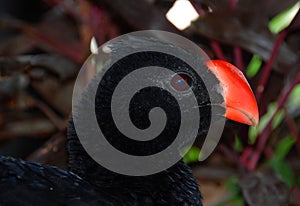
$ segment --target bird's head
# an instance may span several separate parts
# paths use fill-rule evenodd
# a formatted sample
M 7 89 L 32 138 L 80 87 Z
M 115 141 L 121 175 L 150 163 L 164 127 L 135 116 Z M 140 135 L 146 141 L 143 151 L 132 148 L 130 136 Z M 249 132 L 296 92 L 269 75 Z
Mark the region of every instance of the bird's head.
M 153 174 L 176 163 L 186 149 L 192 144 L 196 137 L 202 140 L 207 147 L 206 157 L 212 152 L 221 136 L 225 122 L 225 118 L 250 125 L 256 126 L 258 121 L 258 110 L 254 95 L 245 77 L 236 67 L 224 61 L 218 60 L 209 60 L 197 49 L 192 50 L 179 47 L 147 37 L 137 38 L 130 37 L 124 40 L 113 42 L 107 50 L 103 46 L 101 50 L 110 51 L 104 54 L 109 57 L 101 71 L 91 80 L 83 93 L 82 99 L 77 106 L 73 107 L 73 117 L 78 137 L 84 137 L 84 142 L 80 139 L 84 147 L 94 160 L 98 160 L 108 168 L 112 167 L 122 174 L 137 175 L 142 175 Z M 143 159 L 140 164 L 136 163 L 130 170 L 125 167 L 138 159 Z M 103 156 L 112 156 L 116 162 L 112 165 L 109 158 L 103 160 Z M 91 156 L 95 154 L 101 154 L 102 150 L 108 154 Z M 99 136 L 103 138 L 100 142 Z M 136 171 L 143 171 L 137 174 Z M 90 147 L 93 151 L 89 152 Z

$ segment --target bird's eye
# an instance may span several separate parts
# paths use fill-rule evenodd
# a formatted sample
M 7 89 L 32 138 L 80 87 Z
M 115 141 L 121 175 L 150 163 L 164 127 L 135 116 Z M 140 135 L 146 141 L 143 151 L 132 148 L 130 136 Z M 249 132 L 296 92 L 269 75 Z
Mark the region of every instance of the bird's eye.
M 184 73 L 177 73 L 177 74 L 173 76 L 171 80 L 171 84 L 174 89 L 178 91 L 185 91 L 189 89 L 192 85 L 192 78 L 188 75 Z

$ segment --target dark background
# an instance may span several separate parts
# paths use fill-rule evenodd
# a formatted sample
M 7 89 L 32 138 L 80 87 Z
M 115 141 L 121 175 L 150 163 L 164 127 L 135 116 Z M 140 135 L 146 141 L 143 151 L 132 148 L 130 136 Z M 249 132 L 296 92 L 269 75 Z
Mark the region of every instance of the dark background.
M 300 18 L 298 13 L 289 26 L 275 34 L 269 31 L 268 23 L 281 12 L 298 2 L 294 0 L 283 1 L 279 0 L 246 0 L 190 1 L 201 16 L 190 27 L 182 31 L 178 30 L 166 19 L 165 15 L 174 2 L 170 0 L 87 0 L 33 0 L 27 1 L 17 0 L 1 1 L 0 3 L 0 154 L 13 156 L 66 168 L 67 156 L 65 148 L 66 136 L 66 127 L 71 108 L 72 91 L 74 82 L 81 65 L 91 52 L 89 48 L 91 37 L 95 37 L 99 45 L 119 35 L 137 30 L 156 29 L 174 32 L 190 39 L 200 46 L 213 59 L 224 59 L 234 64 L 244 72 L 257 98 L 262 122 L 256 139 L 249 140 L 249 128 L 244 125 L 228 122 L 221 141 L 212 156 L 204 162 L 197 162 L 198 149 L 196 145 L 185 159 L 192 166 L 194 174 L 199 180 L 204 196 L 205 205 L 266 205 L 266 199 L 275 202 L 289 202 L 289 205 L 300 205 L 300 160 L 299 120 L 300 108 L 300 91 L 295 89 L 300 82 L 300 63 L 299 59 L 300 43 Z M 262 64 L 256 75 L 250 75 L 249 63 L 254 54 L 262 58 Z

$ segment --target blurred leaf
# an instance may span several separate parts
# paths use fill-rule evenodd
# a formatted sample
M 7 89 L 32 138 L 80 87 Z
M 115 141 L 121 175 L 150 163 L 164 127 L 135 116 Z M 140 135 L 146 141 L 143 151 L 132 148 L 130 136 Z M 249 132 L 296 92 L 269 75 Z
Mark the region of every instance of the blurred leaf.
M 225 182 L 225 187 L 229 190 L 230 190 L 233 196 L 232 197 L 232 202 L 234 202 L 236 206 L 243 206 L 245 205 L 244 200 L 242 196 L 241 190 L 239 186 L 238 185 L 238 177 L 235 176 L 230 178 Z
M 287 154 L 293 146 L 295 144 L 296 140 L 296 138 L 292 136 L 287 136 L 289 137 L 284 138 L 281 140 L 279 142 L 276 147 L 274 154 L 274 156 L 275 156 L 279 159 L 283 159 L 285 158 Z
M 252 57 L 252 58 L 249 63 L 246 70 L 246 75 L 250 78 L 254 77 L 257 73 L 261 67 L 262 63 L 262 61 L 260 57 L 258 56 L 260 55 L 254 54 Z
M 236 134 L 235 137 L 234 147 L 236 151 L 241 152 L 243 151 L 243 145 L 240 139 Z
M 55 127 L 52 123 L 52 122 L 47 119 L 43 118 L 37 118 L 33 117 L 35 118 L 11 121 L 0 130 L 0 138 L 1 140 L 13 138 L 20 136 L 34 137 L 38 137 L 39 138 L 44 137 L 54 132 L 56 128 Z
M 51 77 L 53 76 L 48 75 L 43 81 L 32 81 L 31 84 L 32 88 L 47 101 L 48 104 L 53 107 L 58 111 L 65 115 L 69 114 L 71 110 L 71 106 L 72 102 L 71 102 L 74 84 L 74 80 L 68 81 L 61 81 L 57 78 Z
M 36 42 L 36 46 L 50 53 L 54 51 L 59 54 L 61 54 L 72 59 L 73 60 L 78 63 L 82 63 L 83 59 L 88 52 L 88 47 L 82 44 L 79 38 L 76 25 L 72 23 L 71 19 L 62 13 L 54 9 L 47 12 L 43 19 L 39 24 L 35 26 L 27 24 L 23 22 L 18 22 L 17 28 L 21 29 L 22 32 L 28 37 Z
M 261 206 L 272 205 L 276 202 L 276 205 L 286 205 L 289 199 L 290 191 L 286 183 L 280 178 L 278 174 L 275 170 L 268 168 L 263 168 L 258 171 L 251 172 L 244 176 L 239 180 L 238 184 L 241 188 L 245 200 L 249 206 Z
M 295 176 L 291 167 L 288 163 L 282 160 L 283 161 L 279 161 L 275 164 L 274 164 L 273 168 L 289 186 L 291 186 L 295 184 Z
M 189 163 L 197 162 L 199 159 L 200 151 L 201 150 L 197 147 L 192 146 L 189 150 L 185 155 L 183 158 L 184 162 L 188 164 Z
M 259 133 L 259 132 L 258 128 L 250 127 L 249 126 L 248 136 L 248 140 L 250 144 L 254 144 Z M 263 120 L 261 119 L 260 119 L 260 122 Z M 262 123 L 260 123 L 259 123 L 258 127 L 260 124 Z
M 265 1 L 257 0 L 241 0 L 236 2 L 238 2 L 238 7 L 241 8 L 249 10 L 256 10 L 258 16 L 259 15 L 263 15 L 269 17 L 271 17 L 277 14 L 283 10 L 287 9 L 295 4 L 298 0 L 284 0 L 286 1 L 278 0 L 263 0 Z
M 288 136 L 279 141 L 276 147 L 274 152 L 274 156 L 269 160 L 267 164 L 276 171 L 289 186 L 291 186 L 296 183 L 295 182 L 295 176 L 292 169 L 289 164 L 285 161 L 285 158 L 288 153 L 294 145 L 296 141 L 296 137 Z
M 235 194 L 240 192 L 240 186 L 239 188 L 237 184 L 238 182 L 238 177 L 234 176 L 230 178 L 225 182 L 226 189 L 227 187 L 231 192 Z
M 156 7 L 153 1 L 145 0 L 140 0 L 137 4 L 136 0 L 113 0 L 115 1 L 107 0 L 90 0 L 97 4 L 101 7 L 104 4 L 108 5 L 108 7 L 112 9 L 117 16 L 122 19 L 122 21 L 126 22 L 135 29 L 141 30 L 148 29 L 153 29 L 166 30 L 166 31 L 178 33 L 178 30 L 166 19 L 164 11 Z
M 260 134 L 265 127 L 269 121 L 271 117 L 275 111 L 276 107 L 275 108 L 274 102 L 273 104 L 269 104 L 267 113 L 265 115 L 261 117 L 258 125 L 257 128 L 251 127 L 249 127 L 249 131 L 248 134 L 249 138 L 249 142 L 250 144 L 254 144 L 258 135 L 259 134 Z
M 289 8 L 283 11 L 274 17 L 269 23 L 269 25 L 268 25 L 271 32 L 276 34 L 283 30 L 284 29 L 289 26 L 289 25 L 292 21 L 299 10 L 300 6 L 300 2 L 299 0 L 296 4 Z
M 237 206 L 244 206 L 245 204 L 245 202 L 242 196 L 243 195 L 237 195 L 232 198 L 232 202 L 234 202 L 234 205 Z
M 275 112 L 277 108 L 277 103 L 275 102 L 273 102 L 268 105 L 268 109 L 265 115 L 260 118 L 260 121 L 257 127 L 258 128 L 250 127 L 249 128 L 248 134 L 249 138 L 249 142 L 250 144 L 254 144 L 258 135 L 259 134 L 261 133 L 268 123 Z M 283 109 L 281 111 L 280 109 L 274 117 L 272 123 L 272 128 L 274 129 L 278 127 L 283 120 L 285 115 L 285 113 Z
M 75 63 L 68 59 L 62 56 L 55 54 L 41 54 L 37 55 L 29 55 L 21 56 L 17 57 L 17 60 L 27 60 L 31 67 L 40 68 L 47 70 L 52 73 L 54 73 L 58 75 L 60 79 L 60 80 L 64 81 L 73 77 L 76 76 L 77 73 L 79 69 L 77 65 Z
M 9 56 L 18 55 L 31 50 L 34 48 L 35 44 L 34 40 L 32 40 L 26 36 L 21 34 L 17 35 L 13 35 L 8 37 L 0 37 L 0 55 L 3 56 Z
M 283 120 L 285 116 L 285 112 L 282 108 L 282 110 L 279 110 L 274 117 L 272 123 L 272 128 L 274 129 L 278 127 Z
M 298 187 L 300 186 L 300 177 L 296 177 L 295 182 Z
M 204 16 L 193 22 L 191 26 L 191 31 L 194 31 L 200 35 L 232 46 L 239 46 L 247 51 L 260 56 L 265 62 L 270 58 L 270 54 L 273 49 L 276 36 L 271 33 L 268 29 L 268 17 L 261 16 L 257 15 L 256 11 L 242 10 L 236 10 L 225 9 L 215 11 Z M 298 57 L 293 50 L 289 47 L 287 43 L 283 42 L 280 46 L 277 57 L 274 62 L 274 70 L 284 74 L 288 72 L 288 68 L 296 62 Z
M 268 161 L 267 165 L 276 171 L 285 182 L 290 186 L 291 186 L 296 183 L 294 174 L 292 169 L 289 164 L 282 159 L 279 159 L 275 157 Z
M 297 109 L 298 107 L 299 109 L 300 103 L 300 84 L 299 84 L 295 86 L 291 92 L 287 101 L 286 106 L 288 110 L 289 111 L 293 111 Z

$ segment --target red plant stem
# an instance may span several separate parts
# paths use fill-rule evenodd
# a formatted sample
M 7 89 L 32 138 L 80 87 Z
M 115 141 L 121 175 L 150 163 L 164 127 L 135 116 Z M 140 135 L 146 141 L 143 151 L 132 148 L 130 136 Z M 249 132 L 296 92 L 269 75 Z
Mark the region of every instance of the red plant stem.
M 237 67 L 242 71 L 244 70 L 243 60 L 242 55 L 242 51 L 240 47 L 238 46 L 234 46 L 233 50 L 234 56 L 234 62 Z M 228 0 L 229 4 L 231 9 L 235 9 L 237 5 L 236 6 L 236 1 L 234 0 Z
M 216 41 L 215 40 L 211 40 L 210 43 L 213 50 L 215 54 L 218 59 L 226 60 L 226 58 L 219 43 Z
M 226 60 L 226 58 L 219 43 L 217 41 L 213 40 L 211 40 L 210 43 L 212 49 L 218 59 Z M 192 0 L 191 3 L 199 15 L 199 16 L 203 16 L 205 15 L 205 11 L 201 8 L 201 5 L 197 3 L 198 2 Z
M 279 110 L 283 108 L 284 105 L 287 100 L 290 93 L 295 86 L 300 83 L 300 73 L 299 73 L 290 85 L 284 88 L 278 99 L 278 104 L 275 112 L 260 135 L 258 136 L 257 141 L 256 147 L 253 152 L 252 150 L 252 155 L 246 165 L 248 169 L 252 171 L 255 169 L 259 159 L 261 156 L 262 152 L 263 152 L 268 139 L 272 130 L 272 123 L 275 116 Z M 245 153 L 246 156 L 242 155 L 242 159 L 247 159 L 248 155 L 250 155 Z
M 36 39 L 41 42 L 48 46 L 53 48 L 54 49 L 59 53 L 70 58 L 76 62 L 78 63 L 82 63 L 84 57 L 82 54 L 84 53 L 80 48 L 76 50 L 76 49 L 62 45 L 61 43 L 43 34 L 36 29 L 30 26 L 25 24 L 21 24 L 19 27 L 23 32 L 24 33 L 30 37 Z
M 299 203 L 300 201 L 300 188 L 296 186 L 293 186 L 291 189 L 291 194 L 292 192 L 293 196 L 295 198 L 294 202 L 295 200 L 295 203 Z
M 0 19 L 0 24 L 5 28 L 10 28 L 14 29 L 19 30 L 29 37 L 33 39 L 34 41 L 38 41 L 49 47 L 50 47 L 55 50 L 59 53 L 70 58 L 77 63 L 82 63 L 84 59 L 85 51 L 87 50 L 85 50 L 80 42 L 74 42 L 74 45 L 66 45 L 61 42 L 63 41 L 59 41 L 48 36 L 40 31 L 39 29 L 15 19 L 11 19 L 11 18 L 7 19 L 3 18 L 5 19 Z
M 67 126 L 67 122 L 62 119 L 43 102 L 31 97 L 28 97 L 28 101 L 32 101 L 30 102 L 36 107 L 49 118 L 49 119 L 56 127 L 59 131 L 63 131 L 66 127 Z
M 272 148 L 270 146 L 266 146 L 265 150 L 264 148 L 264 153 L 267 158 L 271 158 L 272 157 L 274 153 Z
M 263 72 L 257 87 L 256 90 L 256 96 L 258 104 L 259 105 L 261 104 L 262 96 L 263 93 L 269 78 L 272 68 L 273 63 L 278 52 L 281 44 L 286 36 L 287 32 L 287 30 L 283 30 L 278 36 L 276 40 L 270 57 L 265 66 L 262 70 Z
M 230 8 L 235 9 L 236 7 L 236 1 L 234 0 L 228 0 L 230 7 Z
M 243 63 L 242 52 L 241 48 L 238 46 L 234 46 L 233 50 L 234 52 L 234 61 L 236 66 L 242 71 L 244 71 L 244 67 Z

